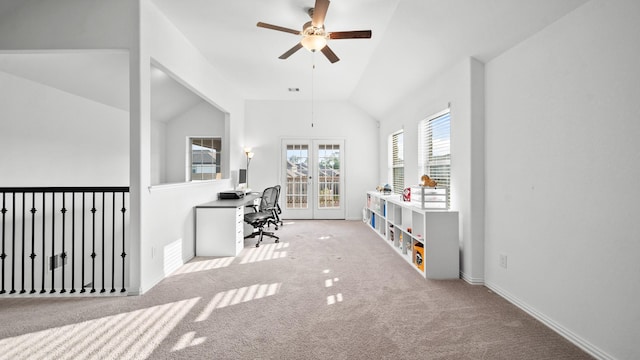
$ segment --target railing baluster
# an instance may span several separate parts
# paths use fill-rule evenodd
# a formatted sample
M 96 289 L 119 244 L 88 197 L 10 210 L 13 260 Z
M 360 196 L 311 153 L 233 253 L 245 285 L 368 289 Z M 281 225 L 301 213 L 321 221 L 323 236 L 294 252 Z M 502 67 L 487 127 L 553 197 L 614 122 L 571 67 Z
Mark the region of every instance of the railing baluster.
M 46 257 L 45 248 L 46 250 L 45 243 L 45 238 L 46 230 L 45 226 L 46 220 L 46 206 L 45 208 L 46 202 L 45 200 L 46 196 L 46 192 L 43 192 L 42 199 L 42 256 L 42 271 L 41 288 L 40 293 L 46 293 L 45 286 L 45 269 Z
M 92 211 L 92 251 L 91 255 L 92 261 L 92 281 L 91 285 L 92 285 L 91 293 L 95 293 L 95 259 L 96 255 L 95 250 L 95 214 L 97 210 L 95 207 L 95 190 L 92 194 L 92 200 L 93 198 L 91 213 Z
M 72 243 L 71 250 L 71 274 L 72 272 L 71 279 L 71 288 L 70 293 L 76 293 L 75 284 L 75 192 L 72 192 L 72 228 L 71 233 L 72 237 L 71 239 Z
M 102 259 L 101 265 L 102 269 L 102 287 L 100 292 L 103 293 L 106 291 L 105 288 L 105 192 L 102 192 L 102 227 L 101 225 L 102 233 L 102 249 L 101 253 Z
M 10 294 L 16 293 L 15 286 L 15 206 L 16 208 L 15 201 L 15 192 L 13 192 L 12 195 L 12 240 L 11 263 L 12 268 L 11 279 L 11 287 Z
M 82 194 L 82 233 L 81 256 L 81 291 L 79 292 L 83 293 L 86 291 L 85 286 L 85 201 L 86 195 L 84 191 Z
M 5 260 L 6 256 L 5 249 L 5 215 L 7 210 L 6 207 L 6 194 L 4 191 L 2 194 L 2 210 L 1 208 L 2 216 L 2 251 L 0 254 L 0 261 L 2 262 L 1 269 L 1 277 L 0 294 L 6 293 L 5 286 Z
M 115 292 L 115 235 L 115 214 L 116 198 L 116 194 L 114 191 L 112 194 L 112 229 L 111 260 L 111 293 Z
M 51 257 L 49 262 L 51 269 L 51 288 L 50 293 L 56 293 L 55 286 L 55 266 L 53 266 L 55 261 L 55 191 L 52 194 L 52 224 L 51 228 L 52 232 L 51 243 Z
M 21 261 L 21 289 L 20 293 L 22 294 L 26 292 L 25 287 L 25 200 L 25 192 L 22 192 L 22 216 L 21 225 L 22 233 L 21 240 L 22 238 Z
M 60 293 L 66 293 L 65 286 L 65 261 L 66 257 L 65 246 L 65 221 L 66 211 L 65 200 L 65 193 L 63 190 L 62 195 L 62 210 L 61 208 L 62 216 L 62 245 L 61 256 L 62 266 L 61 285 L 61 289 Z
M 31 281 L 32 287 L 30 293 L 32 294 L 36 292 L 35 287 L 35 260 L 36 256 L 35 251 L 35 214 L 37 211 L 35 207 L 35 192 L 32 192 L 32 198 L 31 219 L 32 219 L 31 234 L 32 241 L 31 242 L 31 252 L 30 256 L 31 260 Z
M 122 210 L 121 208 L 122 216 L 122 255 L 121 253 L 122 261 L 122 285 L 121 292 L 125 292 L 126 291 L 125 286 L 125 259 L 126 255 L 125 248 L 125 215 L 126 209 L 125 196 L 125 192 L 123 192 L 122 195 Z

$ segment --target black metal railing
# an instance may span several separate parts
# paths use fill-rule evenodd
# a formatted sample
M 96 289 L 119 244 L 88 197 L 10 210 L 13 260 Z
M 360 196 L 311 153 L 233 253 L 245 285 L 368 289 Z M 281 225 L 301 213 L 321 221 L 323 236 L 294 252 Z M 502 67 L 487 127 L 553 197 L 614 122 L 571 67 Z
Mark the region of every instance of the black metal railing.
M 1 205 L 0 294 L 33 294 L 56 293 L 63 294 L 107 292 L 115 293 L 117 288 L 125 292 L 127 262 L 126 258 L 128 221 L 129 187 L 0 187 Z

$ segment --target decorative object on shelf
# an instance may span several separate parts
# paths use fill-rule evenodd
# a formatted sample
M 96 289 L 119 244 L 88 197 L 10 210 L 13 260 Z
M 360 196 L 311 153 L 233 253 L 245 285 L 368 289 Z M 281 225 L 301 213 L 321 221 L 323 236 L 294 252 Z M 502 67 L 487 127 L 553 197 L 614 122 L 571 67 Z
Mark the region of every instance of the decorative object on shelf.
M 412 204 L 422 209 L 437 210 L 448 210 L 448 192 L 446 188 L 436 188 L 420 186 L 414 186 L 411 191 L 411 196 L 410 200 Z
M 390 185 L 389 184 L 385 184 L 383 188 L 383 193 L 386 194 L 390 194 L 392 193 L 392 189 Z
M 429 176 L 425 174 L 421 178 L 421 182 L 422 180 L 421 186 L 430 187 L 434 188 L 437 186 L 437 182 L 429 177 Z
M 408 233 L 412 233 L 412 228 L 410 227 L 408 227 L 407 230 Z
M 420 243 L 416 242 L 414 242 L 413 255 L 413 262 L 414 264 L 419 270 L 424 271 L 424 245 Z
M 405 188 L 403 191 L 403 198 L 402 196 L 403 201 L 411 201 L 411 188 Z

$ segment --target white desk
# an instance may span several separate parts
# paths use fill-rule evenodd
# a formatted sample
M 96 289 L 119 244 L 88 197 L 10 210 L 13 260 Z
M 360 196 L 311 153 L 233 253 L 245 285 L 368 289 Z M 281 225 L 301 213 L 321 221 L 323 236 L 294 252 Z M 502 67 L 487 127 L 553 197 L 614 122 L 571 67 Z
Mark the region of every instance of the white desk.
M 222 199 L 195 206 L 196 237 L 195 252 L 196 256 L 237 256 L 244 247 L 244 210 L 246 205 L 254 204 L 255 200 L 259 198 L 261 194 L 251 193 L 241 199 L 223 200 Z

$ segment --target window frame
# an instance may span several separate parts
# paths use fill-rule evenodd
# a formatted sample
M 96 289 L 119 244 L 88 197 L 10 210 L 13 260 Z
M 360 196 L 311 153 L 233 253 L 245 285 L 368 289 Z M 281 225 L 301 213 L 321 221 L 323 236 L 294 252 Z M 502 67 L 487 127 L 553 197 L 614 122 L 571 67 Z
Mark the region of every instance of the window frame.
M 222 179 L 222 160 L 223 150 L 222 152 L 223 144 L 223 137 L 219 136 L 189 136 L 187 139 L 187 182 L 193 182 L 217 180 Z M 201 166 L 208 165 L 208 163 L 202 162 L 198 163 L 194 163 L 194 141 L 198 140 L 202 143 L 195 145 L 207 148 L 202 142 L 203 141 L 211 141 L 211 149 L 215 150 L 213 157 L 213 161 L 211 164 L 213 170 L 211 178 L 205 178 L 202 175 L 200 179 L 194 177 L 194 166 Z M 208 173 L 200 172 L 203 175 Z
M 451 114 L 450 107 L 446 109 L 431 115 L 420 121 L 418 125 L 418 157 L 419 167 L 421 174 L 426 175 L 438 182 L 438 187 L 447 189 L 447 193 L 450 195 L 451 179 L 451 166 L 452 162 L 451 155 Z M 434 145 L 433 136 L 434 132 L 438 132 L 442 135 L 446 133 L 446 137 L 440 139 L 439 145 Z M 449 208 L 450 202 L 450 196 L 447 197 L 447 208 Z M 433 155 L 437 152 L 442 155 Z
M 402 194 L 405 186 L 404 169 L 404 129 L 400 129 L 390 134 L 388 140 L 388 180 L 392 185 L 392 191 L 396 194 Z M 399 179 L 396 179 L 396 174 L 399 174 Z M 401 142 L 398 142 L 398 138 L 400 138 Z M 402 147 L 397 147 L 399 143 Z M 397 156 L 397 154 L 401 154 L 401 156 Z

